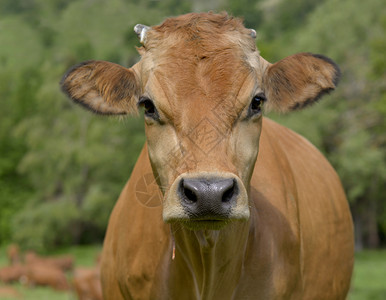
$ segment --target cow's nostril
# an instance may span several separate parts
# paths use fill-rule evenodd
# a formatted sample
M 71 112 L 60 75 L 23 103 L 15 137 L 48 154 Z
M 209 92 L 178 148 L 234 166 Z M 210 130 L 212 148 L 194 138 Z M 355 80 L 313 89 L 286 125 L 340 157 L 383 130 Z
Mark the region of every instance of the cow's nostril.
M 188 188 L 184 187 L 183 192 L 183 193 L 187 199 L 193 202 L 196 202 L 197 201 L 197 197 L 193 191 Z
M 222 202 L 224 202 L 225 203 L 230 201 L 231 200 L 232 200 L 234 194 L 235 188 L 235 182 L 233 181 L 231 186 L 226 190 L 225 191 L 222 196 Z
M 180 192 L 185 200 L 186 202 L 186 200 L 195 203 L 193 202 L 197 202 L 197 197 L 196 193 L 192 190 L 192 186 L 191 188 L 188 183 L 187 183 L 183 180 L 181 180 L 180 187 Z

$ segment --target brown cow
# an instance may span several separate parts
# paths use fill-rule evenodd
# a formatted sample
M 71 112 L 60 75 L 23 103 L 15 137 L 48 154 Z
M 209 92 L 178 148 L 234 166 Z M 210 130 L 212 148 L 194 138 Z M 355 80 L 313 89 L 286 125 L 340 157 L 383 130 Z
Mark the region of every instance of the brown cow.
M 60 269 L 52 265 L 53 264 L 38 262 L 37 262 L 26 265 L 26 278 L 25 283 L 30 286 L 48 286 L 56 290 L 65 291 L 70 289 L 67 279 L 64 272 Z
M 55 267 L 63 271 L 69 271 L 73 269 L 74 261 L 74 259 L 72 255 L 64 255 L 56 257 L 46 257 L 40 256 L 34 252 L 32 251 L 28 251 L 25 255 L 25 262 L 27 265 L 32 264 L 39 264 L 50 265 Z
M 82 268 L 80 267 L 75 269 L 74 274 L 73 282 L 74 288 L 79 300 L 103 300 L 101 284 L 100 279 L 100 272 L 99 267 L 87 268 Z
M 7 253 L 9 264 L 9 265 L 13 265 L 21 263 L 20 254 L 20 249 L 18 245 L 16 244 L 10 244 L 7 248 Z
M 224 15 L 200 13 L 167 19 L 162 25 L 151 27 L 138 25 L 134 28 L 144 46 L 139 49 L 141 60 L 129 69 L 104 61 L 88 61 L 74 67 L 62 78 L 62 89 L 76 102 L 97 113 L 118 115 L 135 112 L 138 106 L 144 108 L 147 142 L 110 218 L 102 256 L 102 286 L 105 299 L 344 299 L 348 292 L 353 264 L 353 227 L 349 208 L 338 176 L 320 152 L 302 137 L 262 116 L 263 109 L 287 112 L 305 107 L 336 86 L 340 73 L 333 61 L 323 56 L 306 53 L 296 54 L 271 65 L 260 56 L 255 44 L 255 31 L 244 28 L 240 20 Z
M 0 282 L 9 283 L 15 282 L 21 280 L 22 276 L 26 274 L 26 267 L 22 265 L 18 264 L 10 266 L 6 266 L 0 269 Z

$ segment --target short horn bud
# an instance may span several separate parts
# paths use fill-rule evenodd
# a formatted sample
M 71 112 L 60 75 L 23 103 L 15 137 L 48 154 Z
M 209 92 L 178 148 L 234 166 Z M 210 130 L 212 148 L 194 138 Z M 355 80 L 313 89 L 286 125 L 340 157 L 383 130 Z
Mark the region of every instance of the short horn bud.
M 257 35 L 255 30 L 254 29 L 250 29 L 250 35 L 252 38 L 256 38 Z
M 151 28 L 149 27 L 141 24 L 137 24 L 134 28 L 134 30 L 140 40 L 141 43 L 144 44 L 146 36 L 147 31 Z

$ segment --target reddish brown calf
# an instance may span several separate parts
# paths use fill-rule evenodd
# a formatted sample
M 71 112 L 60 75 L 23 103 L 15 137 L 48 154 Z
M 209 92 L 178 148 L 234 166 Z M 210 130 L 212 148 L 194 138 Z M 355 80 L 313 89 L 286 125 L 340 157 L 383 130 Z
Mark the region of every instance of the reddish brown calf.
M 57 257 L 43 257 L 38 255 L 34 252 L 32 251 L 28 251 L 25 256 L 25 260 L 26 264 L 32 264 L 39 263 L 47 265 L 46 264 L 56 267 L 63 271 L 69 271 L 73 269 L 74 262 L 74 258 L 70 255 L 66 255 Z
M 60 269 L 50 264 L 38 263 L 28 264 L 26 270 L 26 281 L 29 286 L 48 286 L 54 289 L 59 290 L 65 291 L 70 289 L 69 285 L 64 272 Z
M 73 282 L 75 290 L 79 300 L 103 300 L 101 284 L 100 279 L 100 273 L 99 266 L 95 268 L 79 268 L 75 269 Z
M 26 274 L 26 267 L 19 264 L 16 265 L 4 267 L 0 269 L 0 281 L 4 282 L 5 283 L 10 283 L 14 282 L 19 281 L 22 276 Z
M 7 249 L 7 253 L 9 264 L 9 265 L 13 265 L 18 264 L 21 262 L 20 255 L 20 249 L 18 245 L 16 244 L 10 244 Z

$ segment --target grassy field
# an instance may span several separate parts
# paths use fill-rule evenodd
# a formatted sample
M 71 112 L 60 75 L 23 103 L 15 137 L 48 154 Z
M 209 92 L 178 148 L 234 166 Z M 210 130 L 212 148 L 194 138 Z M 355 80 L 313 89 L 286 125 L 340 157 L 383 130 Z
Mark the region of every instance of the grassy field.
M 353 280 L 349 300 L 382 300 L 386 299 L 386 249 L 381 251 L 364 251 L 356 254 L 356 259 L 355 263 Z
M 356 254 L 356 259 L 354 273 L 351 289 L 348 300 L 382 300 L 386 299 L 386 250 L 380 251 L 365 251 Z M 12 285 L 23 295 L 25 300 L 75 300 L 76 298 L 73 293 L 56 292 L 48 288 L 27 288 L 19 284 Z M 51 254 L 55 255 L 66 254 L 72 254 L 76 259 L 76 266 L 94 266 L 95 258 L 101 250 L 101 246 L 84 246 L 82 247 L 74 247 L 63 249 Z M 0 247 L 0 267 L 7 264 L 5 252 L 5 247 Z M 16 298 L 0 298 L 1 300 L 12 299 Z

